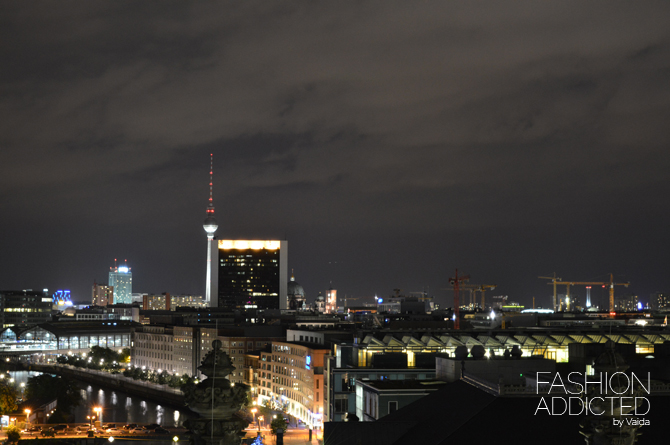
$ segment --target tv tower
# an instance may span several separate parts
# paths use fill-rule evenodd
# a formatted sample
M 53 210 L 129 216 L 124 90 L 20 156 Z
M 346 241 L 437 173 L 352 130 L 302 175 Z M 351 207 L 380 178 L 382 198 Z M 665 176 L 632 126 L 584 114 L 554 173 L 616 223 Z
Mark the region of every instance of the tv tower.
M 209 307 L 214 307 L 218 306 L 218 280 L 214 288 L 215 292 L 214 299 L 212 299 L 212 247 L 215 243 L 214 239 L 214 235 L 219 226 L 214 216 L 215 209 L 213 203 L 212 191 L 213 185 L 213 154 L 210 154 L 210 165 L 209 200 L 206 212 L 206 218 L 204 222 L 203 227 L 207 235 L 207 262 L 206 285 L 206 293 L 205 298 Z M 216 260 L 213 264 L 216 265 Z M 216 251 L 218 255 L 218 249 Z

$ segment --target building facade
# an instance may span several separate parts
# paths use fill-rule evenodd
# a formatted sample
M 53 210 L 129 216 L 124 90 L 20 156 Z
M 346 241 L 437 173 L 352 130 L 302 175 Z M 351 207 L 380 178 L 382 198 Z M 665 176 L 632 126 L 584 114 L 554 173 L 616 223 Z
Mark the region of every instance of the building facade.
M 239 240 L 218 240 L 218 307 L 233 309 L 288 309 L 287 292 L 287 241 Z
M 166 371 L 176 375 L 195 375 L 196 363 L 196 357 L 194 349 L 194 328 L 182 326 L 142 326 L 134 329 L 131 365 L 156 372 Z
M 94 282 L 92 289 L 92 305 L 99 306 L 105 306 L 109 304 L 114 304 L 114 290 L 113 286 L 98 284 Z
M 52 298 L 46 289 L 43 291 L 21 290 L 11 291 L 0 291 L 0 320 L 2 323 L 2 327 L 23 326 L 45 323 L 51 320 L 52 312 Z
M 113 298 L 115 303 L 126 304 L 132 304 L 132 274 L 129 267 L 125 264 L 120 266 L 115 266 L 114 268 L 110 268 L 108 285 L 113 288 Z
M 304 422 L 311 428 L 318 428 L 323 426 L 324 400 L 324 359 L 329 353 L 329 349 L 322 345 L 299 342 L 285 342 L 273 342 L 270 352 L 262 351 L 260 355 L 260 386 L 257 392 L 260 404 L 268 401 L 276 406 L 283 408 L 288 413 Z
M 159 295 L 147 294 L 143 296 L 142 306 L 143 310 L 166 310 L 175 311 L 177 307 L 207 308 L 207 303 L 202 296 L 182 295 L 172 295 L 169 293 L 164 293 Z
M 331 287 L 328 290 L 326 294 L 326 305 L 325 312 L 330 314 L 337 313 L 337 290 Z

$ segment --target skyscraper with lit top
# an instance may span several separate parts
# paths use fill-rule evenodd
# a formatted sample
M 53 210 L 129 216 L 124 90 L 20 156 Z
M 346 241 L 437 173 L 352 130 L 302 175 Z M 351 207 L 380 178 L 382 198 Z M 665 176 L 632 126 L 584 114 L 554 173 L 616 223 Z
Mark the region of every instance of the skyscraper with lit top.
M 126 260 L 123 265 L 119 266 L 110 267 L 108 286 L 113 287 L 113 299 L 114 303 L 125 304 L 132 304 L 132 274 Z
M 218 250 L 214 240 L 214 235 L 219 226 L 214 216 L 215 210 L 213 203 L 212 191 L 213 181 L 213 154 L 210 154 L 210 170 L 209 193 L 209 202 L 206 211 L 206 217 L 203 226 L 207 236 L 207 258 L 206 281 L 206 287 L 205 296 L 206 304 L 210 307 L 218 307 L 218 280 L 212 281 L 213 272 L 213 268 L 216 269 L 218 257 L 213 259 L 212 254 L 218 254 Z

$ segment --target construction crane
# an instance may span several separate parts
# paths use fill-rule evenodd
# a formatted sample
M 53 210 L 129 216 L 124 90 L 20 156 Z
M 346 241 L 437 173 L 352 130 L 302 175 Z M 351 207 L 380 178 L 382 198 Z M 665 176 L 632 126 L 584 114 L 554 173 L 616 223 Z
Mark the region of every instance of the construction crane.
M 487 289 L 489 290 L 493 290 L 497 288 L 497 285 L 481 285 L 479 290 L 481 293 L 481 308 L 485 310 L 485 293 Z
M 461 286 L 464 290 L 468 290 L 470 293 L 470 305 L 473 309 L 476 303 L 473 298 L 473 293 L 481 292 L 481 309 L 485 309 L 485 293 L 487 289 L 490 290 L 496 289 L 497 285 L 475 284 L 465 284 Z
M 579 285 L 600 285 L 603 287 L 609 287 L 609 311 L 612 312 L 614 311 L 614 286 L 621 285 L 625 287 L 629 286 L 630 282 L 615 283 L 613 280 L 613 274 L 610 274 L 610 278 L 609 282 L 584 282 L 566 281 L 554 282 L 554 289 L 557 284 L 562 284 L 566 285 L 566 295 L 568 307 L 569 310 L 570 294 L 570 286 Z
M 556 273 L 554 272 L 552 277 L 547 277 L 541 276 L 537 278 L 542 279 L 547 279 L 552 280 L 553 288 L 553 307 L 554 311 L 558 311 L 557 300 L 557 290 L 556 285 L 562 281 L 562 279 L 558 277 L 556 277 Z
M 458 276 L 458 271 L 456 268 L 455 273 L 455 277 L 449 278 L 449 283 L 453 286 L 454 290 L 454 309 L 455 321 L 454 328 L 458 331 L 460 328 L 460 324 L 459 319 L 460 315 L 459 304 L 459 284 L 468 282 L 470 278 L 469 275 Z
M 345 293 L 344 300 L 344 306 L 346 309 L 347 305 L 347 300 L 357 300 L 361 298 L 362 297 L 347 297 L 347 296 Z

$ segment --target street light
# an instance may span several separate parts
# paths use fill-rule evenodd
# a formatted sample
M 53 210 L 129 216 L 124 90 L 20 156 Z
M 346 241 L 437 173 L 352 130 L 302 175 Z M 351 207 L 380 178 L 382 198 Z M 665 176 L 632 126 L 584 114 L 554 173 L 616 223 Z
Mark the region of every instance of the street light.
M 97 417 L 95 416 L 89 416 L 91 415 L 87 416 L 87 419 L 89 419 L 89 426 L 92 427 L 92 424 L 93 420 Z M 48 417 L 48 414 L 47 415 Z
M 102 415 L 101 417 L 102 408 L 100 407 L 95 407 L 94 406 L 93 411 L 96 412 L 98 418 L 100 423 L 101 428 L 102 426 Z
M 24 411 L 26 414 L 26 422 L 29 426 L 30 422 L 30 417 L 31 409 L 25 409 Z

